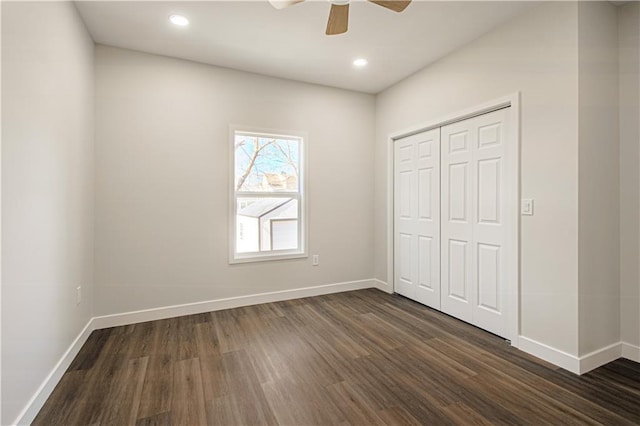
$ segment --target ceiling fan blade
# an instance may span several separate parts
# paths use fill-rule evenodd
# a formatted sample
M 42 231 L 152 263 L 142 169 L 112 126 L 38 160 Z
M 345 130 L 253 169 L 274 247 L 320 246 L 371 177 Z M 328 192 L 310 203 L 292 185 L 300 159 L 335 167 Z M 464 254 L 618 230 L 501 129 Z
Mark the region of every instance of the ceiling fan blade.
M 348 28 L 349 4 L 341 5 L 332 4 L 331 7 L 326 29 L 326 35 L 333 35 L 345 33 Z
M 299 3 L 303 2 L 305 0 L 269 0 L 269 3 L 276 9 L 280 10 L 293 5 Z
M 396 12 L 402 12 L 411 2 L 411 0 L 368 0 L 368 1 L 378 5 Z

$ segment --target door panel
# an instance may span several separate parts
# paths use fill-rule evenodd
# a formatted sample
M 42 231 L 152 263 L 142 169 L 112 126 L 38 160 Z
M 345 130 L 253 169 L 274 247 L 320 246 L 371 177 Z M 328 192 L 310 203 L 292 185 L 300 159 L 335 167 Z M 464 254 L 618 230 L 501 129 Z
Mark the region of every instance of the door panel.
M 488 244 L 478 243 L 478 306 L 499 314 L 501 311 L 501 300 L 500 295 L 501 291 L 500 278 L 500 247 Z
M 473 118 L 472 126 L 477 142 L 475 151 L 473 155 L 478 177 L 474 185 L 476 207 L 475 211 L 473 235 L 474 239 L 473 268 L 475 272 L 472 278 L 473 285 L 476 289 L 473 306 L 473 324 L 501 336 L 506 336 L 506 297 L 507 262 L 506 255 L 507 227 L 504 219 L 507 215 L 505 171 L 506 151 L 505 140 L 508 108 Z
M 403 294 L 410 294 L 414 284 L 413 269 L 412 237 L 410 234 L 400 233 L 398 237 L 399 241 L 398 245 L 399 249 L 400 262 L 398 269 L 398 293 Z
M 412 209 L 413 185 L 412 186 L 413 176 L 414 172 L 410 170 L 408 171 L 402 171 L 399 176 L 400 184 L 398 193 L 399 195 L 399 216 L 404 220 L 411 220 Z
M 432 206 L 433 202 L 432 198 L 433 174 L 433 168 L 426 168 L 418 171 L 418 193 L 422 195 L 419 196 L 419 201 L 418 218 L 425 220 L 432 220 Z
M 442 270 L 447 272 L 442 277 L 442 308 L 444 312 L 502 336 L 506 334 L 506 321 L 504 313 L 506 294 L 504 283 L 506 276 L 506 266 L 504 245 L 506 240 L 505 215 L 505 185 L 504 178 L 506 110 L 500 110 L 442 127 L 441 135 L 442 145 L 441 168 L 449 171 L 442 176 L 443 186 L 446 190 L 442 192 L 442 214 L 441 237 L 443 242 L 442 251 Z
M 449 220 L 453 222 L 468 222 L 468 205 L 467 201 L 469 192 L 468 171 L 469 162 L 462 162 L 464 163 L 450 164 L 449 167 L 449 183 L 448 187 L 449 209 Z
M 442 269 L 441 285 L 442 289 L 441 298 L 441 305 L 442 311 L 468 322 L 472 322 L 471 299 L 471 279 L 472 205 L 472 161 L 471 128 L 456 122 L 454 125 L 443 127 L 441 133 L 442 153 L 441 157 L 442 179 L 442 211 L 441 236 L 443 244 L 441 248 Z
M 395 261 L 395 289 L 398 293 L 432 307 L 440 309 L 440 248 L 439 232 L 440 212 L 440 171 L 439 166 L 440 130 L 436 129 L 398 140 L 394 143 L 395 207 L 394 233 Z
M 501 158 L 495 158 L 478 161 L 478 192 L 477 196 L 478 216 L 478 222 L 484 224 L 500 224 L 501 189 L 502 183 L 500 179 L 501 165 Z
M 432 291 L 434 290 L 434 283 L 432 280 L 432 245 L 433 237 L 418 236 L 418 258 L 421 259 L 418 266 L 419 270 L 419 286 Z M 437 284 L 439 288 L 439 283 L 437 283 Z
M 469 148 L 468 139 L 469 133 L 466 128 L 461 127 L 459 131 L 452 133 L 448 135 L 448 150 L 449 154 L 461 153 L 468 152 Z
M 468 260 L 468 242 L 459 240 L 449 239 L 449 253 L 448 281 L 449 283 L 447 296 L 456 299 L 461 302 L 468 303 L 468 281 L 466 272 Z
M 414 291 L 416 278 L 414 274 L 415 255 L 413 247 L 414 221 L 413 216 L 414 194 L 414 144 L 405 141 L 395 145 L 395 233 L 394 250 L 397 254 L 395 258 L 395 291 L 410 298 Z

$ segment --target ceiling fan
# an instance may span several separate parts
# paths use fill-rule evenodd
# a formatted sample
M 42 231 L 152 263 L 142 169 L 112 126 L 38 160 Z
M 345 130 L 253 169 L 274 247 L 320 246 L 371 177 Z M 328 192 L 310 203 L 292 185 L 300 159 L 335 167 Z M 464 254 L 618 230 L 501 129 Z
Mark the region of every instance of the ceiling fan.
M 326 29 L 326 35 L 333 35 L 345 33 L 348 27 L 349 4 L 350 0 L 327 0 L 331 3 L 331 7 Z M 370 2 L 396 12 L 401 12 L 410 4 L 412 0 L 366 0 Z M 278 9 L 283 9 L 289 6 L 306 1 L 304 0 L 269 0 L 272 6 Z

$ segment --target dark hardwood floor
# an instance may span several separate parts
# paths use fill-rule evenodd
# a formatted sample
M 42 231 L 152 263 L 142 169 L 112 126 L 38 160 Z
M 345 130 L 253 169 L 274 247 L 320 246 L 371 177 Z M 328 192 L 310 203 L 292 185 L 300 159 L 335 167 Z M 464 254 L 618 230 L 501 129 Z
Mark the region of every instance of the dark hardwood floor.
M 401 297 L 388 295 L 374 289 L 247 307 L 94 331 L 37 417 L 35 425 L 129 425 L 278 424 L 294 425 L 373 424 L 510 424 L 640 424 L 640 365 L 622 359 L 579 377 L 511 348 L 504 340 Z

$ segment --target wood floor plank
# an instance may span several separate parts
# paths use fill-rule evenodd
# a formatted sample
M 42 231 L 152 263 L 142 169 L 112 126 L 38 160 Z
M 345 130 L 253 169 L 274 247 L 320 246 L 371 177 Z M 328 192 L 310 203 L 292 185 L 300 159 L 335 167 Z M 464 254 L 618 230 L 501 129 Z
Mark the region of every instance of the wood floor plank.
M 213 312 L 213 320 L 218 338 L 221 352 L 224 353 L 236 351 L 244 349 L 247 345 L 249 340 L 247 335 L 248 331 L 241 325 L 243 314 L 233 309 Z
M 378 414 L 385 424 L 391 425 L 418 426 L 422 424 L 406 410 L 404 408 L 396 406 L 382 410 Z
M 172 418 L 171 417 L 171 413 L 167 412 L 163 412 L 149 417 L 142 418 L 137 420 L 136 426 L 169 426 L 173 424 Z
M 371 289 L 239 308 L 130 325 L 94 331 L 68 369 L 34 421 L 34 425 L 228 425 L 251 424 L 270 425 L 435 424 L 518 425 L 559 424 L 640 424 L 640 364 L 621 359 L 580 377 L 517 350 L 498 337 L 402 297 Z
M 223 354 L 222 359 L 222 363 L 226 384 L 229 390 L 229 401 L 234 424 L 265 424 L 272 425 L 277 424 L 276 419 L 266 398 L 248 355 L 245 351 L 236 351 Z
M 200 323 L 194 323 L 197 352 L 198 356 L 211 355 L 219 355 L 221 354 L 219 341 L 214 324 L 211 322 L 204 322 Z
M 143 322 L 145 323 L 134 324 L 131 331 L 131 335 L 127 337 L 127 341 L 136 341 L 136 345 L 129 345 L 129 350 L 127 351 L 127 355 L 130 359 L 144 357 L 150 355 L 150 354 L 157 344 L 154 333 L 154 322 Z
M 347 356 L 353 358 L 369 355 L 369 353 L 359 342 L 357 336 L 348 333 L 345 325 L 339 321 L 335 321 L 324 315 L 323 308 L 326 312 L 326 308 L 309 305 L 301 305 L 294 307 L 294 316 L 303 319 L 302 325 L 301 329 L 309 329 L 314 330 L 325 337 L 326 339 L 330 339 L 335 347 Z
M 203 391 L 201 373 L 199 358 L 193 358 L 177 361 L 174 366 L 173 383 L 173 394 L 171 402 L 171 416 L 173 423 L 181 425 L 202 425 L 206 424 L 205 400 Z
M 233 404 L 232 396 L 227 394 L 214 398 L 215 399 L 205 401 L 205 408 L 207 419 L 207 424 L 210 425 L 222 426 L 238 424 L 236 420 L 236 416 L 234 413 L 235 408 Z
M 344 415 L 348 424 L 359 425 L 384 425 L 385 421 L 378 414 L 378 410 L 373 409 L 367 398 L 363 398 L 359 392 L 347 382 L 340 382 L 327 387 L 328 394 L 334 404 Z
M 178 323 L 177 330 L 177 343 L 178 351 L 177 360 L 190 360 L 198 357 L 198 342 L 196 336 L 196 325 L 202 323 L 197 319 L 203 318 L 200 316 L 184 316 L 176 319 Z
M 298 336 L 294 328 L 290 326 L 286 318 L 275 318 L 269 320 L 270 328 L 254 338 L 251 346 L 247 348 L 247 352 L 251 361 L 254 370 L 260 383 L 272 382 L 285 379 L 285 378 L 293 380 L 294 373 L 291 367 L 290 357 L 294 357 L 295 362 L 302 354 L 302 352 L 305 347 L 305 341 Z M 282 350 L 286 346 L 288 350 Z
M 222 355 L 219 341 L 215 326 L 213 322 L 196 323 L 196 339 L 200 364 L 203 390 L 205 401 L 212 401 L 229 394 L 228 388 L 225 381 L 222 360 Z
M 106 396 L 107 406 L 102 412 L 99 418 L 98 423 L 105 425 L 135 425 L 137 418 L 138 409 L 140 404 L 140 399 L 148 362 L 148 357 L 131 359 L 127 362 L 125 367 L 121 369 L 112 384 Z
M 212 401 L 220 398 L 224 396 L 228 396 L 231 392 L 227 384 L 224 368 L 223 359 L 223 355 L 217 354 L 209 355 L 205 354 L 199 358 L 202 375 L 203 392 L 205 401 Z
M 68 371 L 81 370 L 87 370 L 92 368 L 100 355 L 103 351 L 103 349 L 113 329 L 108 329 L 94 330 L 89 337 L 87 341 L 83 346 L 69 367 Z
M 346 422 L 344 415 L 331 401 L 330 397 L 324 388 L 317 385 L 300 384 L 295 382 L 291 382 L 286 379 L 271 383 L 262 384 L 263 391 L 277 420 L 278 424 L 285 425 L 327 425 L 342 424 Z
M 137 415 L 138 419 L 150 418 L 170 411 L 173 392 L 173 379 L 174 363 L 169 355 L 154 353 L 148 356 L 147 372 L 142 389 L 139 408 Z
M 482 426 L 491 426 L 492 423 L 463 403 L 458 402 L 444 408 L 445 413 L 457 424 L 475 425 Z
M 348 381 L 365 393 L 374 406 L 382 410 L 397 407 L 403 405 L 393 388 L 398 388 L 397 381 L 399 380 L 398 373 L 387 366 L 383 365 L 380 357 L 372 356 L 368 356 L 349 361 L 349 365 L 346 369 L 351 373 L 344 376 L 349 377 Z

